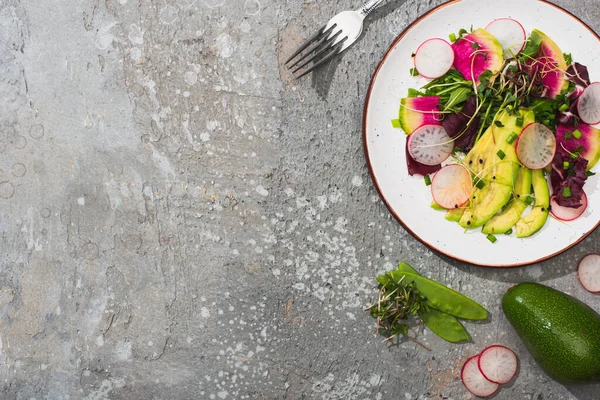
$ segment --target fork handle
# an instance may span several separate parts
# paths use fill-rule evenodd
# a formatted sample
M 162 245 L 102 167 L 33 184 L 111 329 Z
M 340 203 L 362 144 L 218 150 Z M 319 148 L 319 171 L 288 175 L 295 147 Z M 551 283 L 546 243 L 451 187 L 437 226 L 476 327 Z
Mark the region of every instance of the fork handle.
M 371 0 L 361 7 L 358 11 L 363 17 L 364 18 L 366 17 L 375 9 L 382 3 L 386 0 Z

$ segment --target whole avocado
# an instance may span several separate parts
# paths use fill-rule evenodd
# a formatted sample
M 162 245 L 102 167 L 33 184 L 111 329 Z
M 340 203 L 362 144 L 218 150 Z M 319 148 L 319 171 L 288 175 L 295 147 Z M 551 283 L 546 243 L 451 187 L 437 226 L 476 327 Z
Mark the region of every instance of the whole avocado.
M 550 377 L 563 384 L 579 384 L 600 382 L 600 315 L 587 305 L 569 295 L 538 283 L 525 282 L 512 287 L 503 297 L 502 306 L 505 315 L 535 360 Z

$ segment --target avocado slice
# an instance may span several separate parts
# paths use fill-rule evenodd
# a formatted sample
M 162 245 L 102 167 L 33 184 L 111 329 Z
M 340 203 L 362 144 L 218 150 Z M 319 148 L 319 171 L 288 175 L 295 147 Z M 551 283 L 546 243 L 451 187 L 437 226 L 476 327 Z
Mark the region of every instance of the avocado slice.
M 461 207 L 459 208 L 451 209 L 447 211 L 445 218 L 447 220 L 453 222 L 459 222 L 466 209 L 465 207 Z
M 512 287 L 502 298 L 502 308 L 505 315 L 539 366 L 552 378 L 563 384 L 578 384 L 600 382 L 600 315 L 590 307 L 571 296 L 538 283 L 526 282 Z
M 516 236 L 519 238 L 529 237 L 539 231 L 547 221 L 549 213 L 549 191 L 546 179 L 543 170 L 532 170 L 532 183 L 535 200 L 534 207 L 528 215 L 519 219 L 516 224 Z
M 532 171 L 524 167 L 519 167 L 519 172 L 514 189 L 514 197 L 504 209 L 489 220 L 484 226 L 482 230 L 483 234 L 503 234 L 513 227 L 527 207 L 524 199 L 531 194 L 532 180 Z

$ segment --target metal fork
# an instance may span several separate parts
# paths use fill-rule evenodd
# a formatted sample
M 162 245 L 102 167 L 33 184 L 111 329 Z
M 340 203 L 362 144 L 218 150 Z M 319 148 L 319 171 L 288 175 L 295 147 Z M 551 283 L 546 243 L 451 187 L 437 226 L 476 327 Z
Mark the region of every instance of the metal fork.
M 285 64 L 295 78 L 298 79 L 309 73 L 349 47 L 360 37 L 363 29 L 363 22 L 366 17 L 385 0 L 371 0 L 356 11 L 344 11 L 336 15 L 324 26 L 320 29 L 302 45 L 298 49 L 286 62 Z

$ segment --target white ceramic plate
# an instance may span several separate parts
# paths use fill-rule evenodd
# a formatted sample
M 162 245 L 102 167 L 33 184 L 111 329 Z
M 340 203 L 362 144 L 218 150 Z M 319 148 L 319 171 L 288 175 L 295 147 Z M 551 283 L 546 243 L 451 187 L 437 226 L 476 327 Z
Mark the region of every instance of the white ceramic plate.
M 461 227 L 444 219 L 444 212 L 431 209 L 431 194 L 422 177 L 408 175 L 405 157 L 405 134 L 391 126 L 391 119 L 396 118 L 400 101 L 410 87 L 419 88 L 426 82 L 423 78 L 410 77 L 409 70 L 413 67 L 411 55 L 424 40 L 436 37 L 447 38 L 450 33 L 458 32 L 460 28 L 484 27 L 495 18 L 509 17 L 518 20 L 529 33 L 536 28 L 546 33 L 556 42 L 563 52 L 572 53 L 573 59 L 587 66 L 592 80 L 600 80 L 600 38 L 588 27 L 567 11 L 541 0 L 455 0 L 439 6 L 417 20 L 398 36 L 379 65 L 372 79 L 365 103 L 363 122 L 363 138 L 366 157 L 373 180 L 381 196 L 391 212 L 402 225 L 419 240 L 431 248 L 454 259 L 482 266 L 507 267 L 531 264 L 558 255 L 581 241 L 600 224 L 600 187 L 598 175 L 589 178 L 585 186 L 590 204 L 583 216 L 568 224 L 550 218 L 542 230 L 530 238 L 518 239 L 514 236 L 498 235 L 498 241 L 493 244 L 477 229 L 464 233 Z M 593 170 L 600 171 L 600 165 Z

